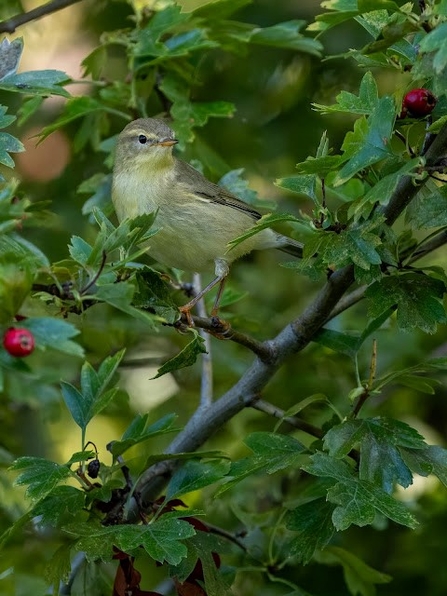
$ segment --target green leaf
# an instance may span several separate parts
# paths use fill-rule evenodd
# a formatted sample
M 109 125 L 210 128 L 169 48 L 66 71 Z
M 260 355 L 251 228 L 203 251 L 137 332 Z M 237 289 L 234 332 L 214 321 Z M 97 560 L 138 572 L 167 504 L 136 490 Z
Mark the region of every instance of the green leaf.
M 22 143 L 16 138 L 9 134 L 4 132 L 0 132 L 0 163 L 8 167 L 14 168 L 15 164 L 9 153 L 23 152 L 25 149 Z
M 269 27 L 261 28 L 254 28 L 250 36 L 250 43 L 287 49 L 304 52 L 319 57 L 323 48 L 322 44 L 317 40 L 303 36 L 300 31 L 307 22 L 300 20 L 291 20 L 286 22 L 280 23 Z
M 69 383 L 62 381 L 61 383 L 62 393 L 66 404 L 74 420 L 84 431 L 91 419 L 107 406 L 116 394 L 117 388 L 106 390 L 112 379 L 119 365 L 124 354 L 123 350 L 114 355 L 106 358 L 100 366 L 97 373 L 88 362 L 85 362 L 81 371 L 81 391 Z
M 228 243 L 229 249 L 230 250 L 247 239 L 253 236 L 258 233 L 262 230 L 268 228 L 277 223 L 282 222 L 287 222 L 302 223 L 299 219 L 292 215 L 288 214 L 266 214 L 260 218 L 256 224 L 252 226 L 249 230 L 237 238 L 233 240 Z
M 301 460 L 301 456 L 304 449 L 304 445 L 294 438 L 290 436 L 275 433 L 263 432 L 253 432 L 246 437 L 244 442 L 253 452 L 259 458 L 264 459 L 267 473 L 271 474 L 281 470 L 292 466 Z
M 354 334 L 346 332 L 344 333 L 330 329 L 323 328 L 314 336 L 313 341 L 334 351 L 348 356 L 354 358 L 358 351 L 362 343 L 358 334 Z
M 14 462 L 10 469 L 15 470 L 22 471 L 15 481 L 15 485 L 28 485 L 26 492 L 27 497 L 36 501 L 42 499 L 52 492 L 59 484 L 71 476 L 71 470 L 65 465 L 61 465 L 43 458 L 26 456 L 19 458 Z
M 447 191 L 444 185 L 440 188 L 436 187 L 434 191 L 430 193 L 425 189 L 426 192 L 418 193 L 418 195 L 408 208 L 406 216 L 406 223 L 417 229 L 424 229 L 445 226 L 447 225 L 447 212 L 446 208 L 447 196 Z
M 402 330 L 409 331 L 415 328 L 419 328 L 428 333 L 435 333 L 438 323 L 447 323 L 447 318 L 441 300 L 445 290 L 445 283 L 421 273 L 406 273 L 404 274 L 385 277 L 378 282 L 374 282 L 367 290 L 365 295 L 368 302 L 368 313 L 370 317 L 378 317 L 386 310 L 397 306 L 397 323 Z
M 54 596 L 59 596 L 59 589 L 62 584 L 68 582 L 71 569 L 71 559 L 72 543 L 64 543 L 56 550 L 49 560 L 45 570 L 45 578 L 52 587 Z
M 179 310 L 172 297 L 172 287 L 165 281 L 160 273 L 146 266 L 144 269 L 136 272 L 137 291 L 134 296 L 133 303 L 135 307 L 140 308 L 148 309 L 154 312 L 168 322 L 172 324 L 179 318 Z
M 186 367 L 190 366 L 196 362 L 198 356 L 206 351 L 203 338 L 194 330 L 190 330 L 193 334 L 193 339 L 175 356 L 163 364 L 158 370 L 157 374 L 152 378 L 157 378 L 167 373 Z
M 222 479 L 228 473 L 231 463 L 229 460 L 213 461 L 203 461 L 190 460 L 173 474 L 166 491 L 166 500 L 170 500 L 210 485 Z
M 156 328 L 156 323 L 160 319 L 147 312 L 138 309 L 131 305 L 135 291 L 135 287 L 130 283 L 124 282 L 119 283 L 115 283 L 99 285 L 94 295 L 95 299 L 105 302 L 133 317 L 147 324 L 154 329 Z
M 426 444 L 422 436 L 414 429 L 405 423 L 394 419 L 381 417 L 359 420 L 349 420 L 331 428 L 327 433 L 324 440 L 324 445 L 329 451 L 330 455 L 337 458 L 341 458 L 345 456 L 354 448 L 359 445 L 364 437 L 369 434 L 376 437 L 381 440 L 395 446 L 417 449 L 426 449 Z
M 352 469 L 347 463 L 320 452 L 312 456 L 310 464 L 305 464 L 302 468 L 309 473 L 317 476 L 331 478 L 337 482 L 328 490 L 327 497 L 328 501 L 337 505 L 331 517 L 335 527 L 338 531 L 346 530 L 352 523 L 361 526 L 371 524 L 378 512 L 398 523 L 412 528 L 416 527 L 417 522 L 404 505 L 370 482 L 356 478 Z
M 64 528 L 66 532 L 78 537 L 77 550 L 85 552 L 89 560 L 101 558 L 108 560 L 112 558 L 114 546 L 131 555 L 138 554 L 141 547 L 155 560 L 161 563 L 165 561 L 172 565 L 176 565 L 187 555 L 187 547 L 181 542 L 195 534 L 193 526 L 186 521 L 177 518 L 171 514 L 165 514 L 160 518 L 146 525 L 126 525 L 102 527 L 91 524 L 73 524 Z
M 352 553 L 338 546 L 329 546 L 318 557 L 319 562 L 330 564 L 338 563 L 342 565 L 344 574 L 344 578 L 349 590 L 352 595 L 371 596 L 375 596 L 375 590 L 374 585 L 387 583 L 391 581 L 392 577 L 376 570 L 371 567 Z
M 389 200 L 403 176 L 412 175 L 417 178 L 419 169 L 423 166 L 422 157 L 417 157 L 408 161 L 400 168 L 396 171 L 385 176 L 372 186 L 362 198 L 354 203 L 349 207 L 348 216 L 362 216 L 365 206 L 369 206 L 377 203 L 386 204 Z
M 379 252 L 375 249 L 382 244 L 382 239 L 378 233 L 378 229 L 382 222 L 378 219 L 365 222 L 359 225 L 343 230 L 339 233 L 331 232 L 321 232 L 325 237 L 325 246 L 320 248 L 321 257 L 327 265 L 338 267 L 353 263 L 364 270 L 370 270 L 372 265 L 380 265 L 382 261 Z
M 400 452 L 400 448 L 425 449 L 426 445 L 424 440 L 418 432 L 405 423 L 388 418 L 379 417 L 374 419 L 350 420 L 331 428 L 325 436 L 324 445 L 332 457 L 341 458 L 347 455 L 355 448 L 360 448 L 360 457 L 359 478 L 380 486 L 389 494 L 391 493 L 397 483 L 405 488 L 412 484 L 412 475 Z
M 228 17 L 235 12 L 254 1 L 252 0 L 215 0 L 199 6 L 193 12 L 195 17 L 202 18 L 207 20 L 209 19 L 219 21 Z
M 419 51 L 422 53 L 434 53 L 433 58 L 433 68 L 437 74 L 441 74 L 447 66 L 447 23 L 440 23 L 421 40 L 419 46 Z
M 68 98 L 71 95 L 61 85 L 70 81 L 70 77 L 65 73 L 57 70 L 44 70 L 40 71 L 36 70 L 34 71 L 24 72 L 16 74 L 11 74 L 6 76 L 0 80 L 0 89 L 17 92 L 24 93 L 28 95 L 56 95 Z
M 111 110 L 101 103 L 89 96 L 82 96 L 71 98 L 66 102 L 62 114 L 51 124 L 43 128 L 40 134 L 42 140 L 50 134 L 68 124 L 79 118 L 95 112 L 103 110 L 103 111 L 116 113 L 123 116 L 128 120 L 128 115 L 119 113 L 115 110 Z
M 79 334 L 79 330 L 71 324 L 65 321 L 51 317 L 29 317 L 21 323 L 21 326 L 30 330 L 33 334 L 37 343 L 40 348 L 51 348 L 58 351 L 75 356 L 80 357 L 84 357 L 84 350 L 80 345 L 72 341 L 71 338 Z
M 70 255 L 75 261 L 82 265 L 86 265 L 88 262 L 92 251 L 92 247 L 82 238 L 78 236 L 71 236 L 71 243 L 68 247 Z
M 277 179 L 274 184 L 280 188 L 311 198 L 315 202 L 317 198 L 316 190 L 317 176 L 313 174 L 309 174 L 307 175 L 300 175 Z
M 421 476 L 427 476 L 430 474 L 434 474 L 441 481 L 443 485 L 447 487 L 447 449 L 435 445 L 431 445 L 422 450 L 406 449 L 401 450 L 402 456 L 408 467 Z
M 322 549 L 329 543 L 335 531 L 332 521 L 332 515 L 335 507 L 332 504 L 321 498 L 306 503 L 290 511 L 286 514 L 285 521 L 286 528 L 294 532 L 298 532 L 297 538 L 293 539 L 290 545 L 290 554 L 297 557 L 298 561 L 306 565 L 311 559 L 315 551 Z
M 85 492 L 71 486 L 57 486 L 33 508 L 32 513 L 35 516 L 40 516 L 39 524 L 48 525 L 56 527 L 60 526 L 63 521 L 67 522 L 67 518 L 73 518 L 80 514 L 85 506 Z
M 176 418 L 176 414 L 169 414 L 158 420 L 148 427 L 147 425 L 149 414 L 138 414 L 131 423 L 122 436 L 121 440 L 113 441 L 109 448 L 109 450 L 115 458 L 122 454 L 131 447 L 148 439 L 163 434 L 177 430 L 171 427 Z
M 393 98 L 384 95 L 378 102 L 367 120 L 364 116 L 355 122 L 354 131 L 347 133 L 342 148 L 344 152 L 344 158 L 349 157 L 349 161 L 345 164 L 334 179 L 334 186 L 338 186 L 344 183 L 361 170 L 393 155 L 389 145 L 392 135 L 395 117 L 395 108 Z
M 223 485 L 216 493 L 216 497 L 228 490 L 248 476 L 262 471 L 271 474 L 275 473 L 280 470 L 298 465 L 302 460 L 302 454 L 304 447 L 301 443 L 292 437 L 275 433 L 263 432 L 255 432 L 247 436 L 244 442 L 253 451 L 253 456 L 247 457 L 233 463 L 229 472 L 227 481 Z
M 378 91 L 376 82 L 371 72 L 367 72 L 362 79 L 359 89 L 359 96 L 343 90 L 336 97 L 337 103 L 331 106 L 325 106 L 318 104 L 313 104 L 314 107 L 323 114 L 338 112 L 354 114 L 362 114 L 367 115 L 371 114 L 378 104 L 379 100 L 378 95 Z

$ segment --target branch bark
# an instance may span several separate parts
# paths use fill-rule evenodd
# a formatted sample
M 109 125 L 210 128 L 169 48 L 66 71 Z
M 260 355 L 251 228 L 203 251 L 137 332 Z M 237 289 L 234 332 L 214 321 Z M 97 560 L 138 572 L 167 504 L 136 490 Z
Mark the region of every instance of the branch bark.
M 315 334 L 329 319 L 345 293 L 354 281 L 354 267 L 350 265 L 333 273 L 329 278 L 314 300 L 297 319 L 288 324 L 275 338 L 264 343 L 265 348 L 271 357 L 267 359 L 256 358 L 252 364 L 236 384 L 216 401 L 206 407 L 198 408 L 185 427 L 170 444 L 166 452 L 170 454 L 197 450 L 220 428 L 234 416 L 246 407 L 254 404 L 259 398 L 261 392 L 279 368 L 290 355 L 298 353 L 310 343 Z M 400 181 L 386 206 L 381 209 L 389 226 L 394 223 L 418 192 L 426 181 L 416 184 L 412 176 L 404 176 Z M 158 493 L 177 465 L 174 459 L 167 462 L 162 462 L 146 470 L 139 479 L 136 489 L 145 501 L 153 499 Z M 426 153 L 426 161 L 428 166 L 435 166 L 447 152 L 447 125 L 445 125 Z
M 69 6 L 81 1 L 82 0 L 53 0 L 45 4 L 37 7 L 25 13 L 19 14 L 16 15 L 7 20 L 0 22 L 0 33 L 7 33 L 11 34 L 15 32 L 18 27 L 31 21 L 36 20 L 54 12 L 58 11 Z

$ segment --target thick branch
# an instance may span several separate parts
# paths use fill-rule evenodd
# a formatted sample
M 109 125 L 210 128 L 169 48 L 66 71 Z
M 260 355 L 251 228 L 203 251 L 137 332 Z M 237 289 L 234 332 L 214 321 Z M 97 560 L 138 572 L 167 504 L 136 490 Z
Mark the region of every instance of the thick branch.
M 11 18 L 0 23 L 0 33 L 14 33 L 18 27 L 22 25 L 67 7 L 82 0 L 53 0 L 45 4 L 37 7 L 23 14 L 18 14 Z
M 305 348 L 310 342 L 316 333 L 330 317 L 331 313 L 354 280 L 354 266 L 348 266 L 332 274 L 311 305 L 309 305 L 300 317 L 288 325 L 272 340 L 264 344 L 274 357 L 265 362 L 257 358 L 238 382 L 217 401 L 205 408 L 199 408 L 187 423 L 184 429 L 172 442 L 167 450 L 170 454 L 196 450 L 208 440 L 223 425 L 244 408 L 251 405 L 258 399 L 261 392 L 288 356 Z M 382 209 L 389 225 L 393 224 L 405 208 L 415 196 L 424 182 L 416 185 L 412 177 L 406 175 L 400 181 L 387 206 Z M 157 494 L 176 465 L 175 460 L 161 463 L 146 470 L 139 479 L 137 489 L 145 500 L 151 499 Z M 427 165 L 435 165 L 447 152 L 447 126 L 444 126 L 426 154 Z

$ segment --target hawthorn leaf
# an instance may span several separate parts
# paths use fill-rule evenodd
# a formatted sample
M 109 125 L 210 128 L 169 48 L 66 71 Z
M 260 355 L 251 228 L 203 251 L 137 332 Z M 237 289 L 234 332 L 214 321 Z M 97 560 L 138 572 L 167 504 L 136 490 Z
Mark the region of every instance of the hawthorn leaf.
M 193 339 L 183 348 L 181 352 L 163 364 L 158 370 L 157 374 L 153 378 L 157 378 L 167 373 L 186 367 L 190 366 L 196 362 L 198 356 L 206 351 L 203 338 L 194 330 L 189 330 L 193 332 Z
M 441 301 L 445 290 L 445 284 L 441 281 L 424 274 L 412 272 L 399 275 L 391 275 L 373 283 L 367 290 L 365 294 L 368 302 L 368 316 L 375 318 L 381 315 L 384 311 L 397 306 L 397 320 L 400 330 L 409 331 L 415 328 L 419 328 L 428 333 L 435 333 L 438 323 L 447 323 L 447 317 Z
M 176 414 L 168 414 L 155 422 L 151 425 L 147 426 L 149 415 L 147 412 L 145 415 L 138 414 L 133 420 L 122 436 L 121 440 L 113 441 L 108 448 L 109 452 L 116 458 L 131 447 L 148 439 L 166 433 L 175 431 L 172 425 L 176 418 Z
M 311 559 L 315 551 L 322 549 L 329 543 L 335 531 L 334 525 L 332 521 L 332 517 L 335 506 L 324 499 L 320 498 L 304 504 L 288 512 L 285 517 L 285 524 L 287 529 L 293 532 L 298 532 L 298 536 L 292 539 L 290 546 L 290 554 L 296 557 L 303 564 L 307 564 Z
M 26 493 L 27 497 L 35 501 L 42 499 L 52 492 L 59 484 L 69 478 L 72 474 L 68 466 L 64 465 L 60 465 L 55 462 L 43 458 L 26 456 L 16 459 L 9 469 L 21 472 L 15 480 L 15 485 L 27 485 Z
M 343 90 L 336 97 L 336 104 L 329 106 L 324 106 L 320 104 L 313 104 L 314 108 L 323 114 L 338 112 L 353 114 L 369 115 L 377 105 L 379 100 L 378 95 L 378 91 L 376 82 L 372 74 L 369 70 L 363 77 L 360 84 L 358 96 L 350 92 Z
M 231 464 L 230 460 L 202 461 L 192 460 L 187 462 L 173 474 L 166 491 L 166 499 L 169 500 L 176 498 L 193 491 L 197 490 L 221 480 L 229 471 Z
M 392 577 L 373 568 L 368 565 L 354 554 L 338 546 L 329 545 L 323 552 L 318 554 L 318 562 L 329 564 L 338 563 L 342 565 L 345 580 L 351 594 L 365 596 L 375 596 L 376 592 L 375 588 L 375 584 L 383 584 L 391 581 Z
M 393 99 L 387 96 L 380 98 L 367 121 L 364 116 L 355 122 L 354 131 L 347 134 L 343 145 L 344 157 L 349 157 L 349 161 L 341 169 L 334 179 L 334 186 L 338 186 L 344 183 L 361 170 L 393 155 L 389 145 L 393 130 L 395 115 L 395 108 Z
M 50 525 L 56 527 L 60 526 L 62 521 L 66 520 L 67 516 L 74 518 L 82 511 L 85 506 L 85 492 L 71 486 L 56 486 L 45 498 L 41 499 L 33 509 L 32 514 L 36 516 L 40 516 L 40 523 L 44 525 Z

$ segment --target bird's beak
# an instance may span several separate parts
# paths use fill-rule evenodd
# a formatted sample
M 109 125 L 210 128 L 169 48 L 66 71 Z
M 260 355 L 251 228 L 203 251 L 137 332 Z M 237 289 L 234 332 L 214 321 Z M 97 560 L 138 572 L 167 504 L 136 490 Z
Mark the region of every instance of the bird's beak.
M 155 144 L 165 147 L 169 147 L 174 145 L 178 143 L 178 140 L 176 139 L 169 138 L 165 138 L 163 139 L 159 139 L 161 140 L 157 143 Z

